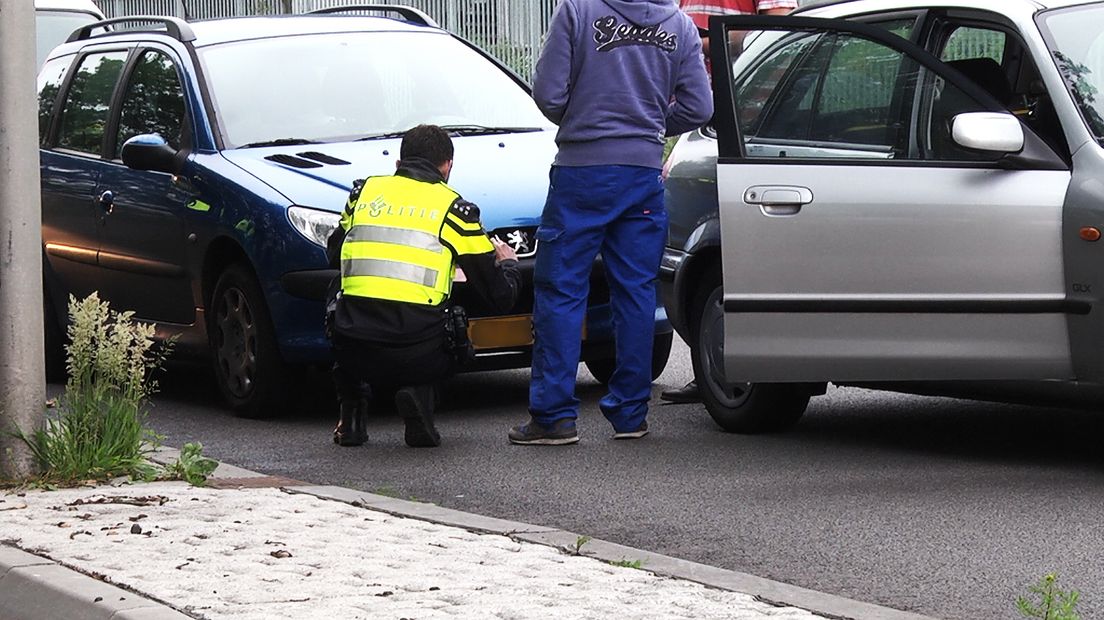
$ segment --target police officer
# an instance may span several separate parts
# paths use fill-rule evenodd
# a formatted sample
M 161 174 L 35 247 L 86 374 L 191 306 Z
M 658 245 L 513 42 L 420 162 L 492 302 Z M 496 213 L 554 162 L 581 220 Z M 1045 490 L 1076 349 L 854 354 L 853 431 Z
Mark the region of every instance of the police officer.
M 335 360 L 333 372 L 340 402 L 340 418 L 332 438 L 340 446 L 357 446 L 366 442 L 365 421 L 372 384 L 398 386 L 394 404 L 405 422 L 405 442 L 411 447 L 436 447 L 441 441 L 433 422 L 436 384 L 454 372 L 456 361 L 445 331 L 455 265 L 464 273 L 468 284 L 495 310 L 507 313 L 516 301 L 520 279 L 515 251 L 499 240 L 489 238 L 481 225 L 478 209 L 446 184 L 453 165 L 454 146 L 447 132 L 434 125 L 419 125 L 404 134 L 395 175 L 371 177 L 355 185 L 340 223 L 327 242 L 331 263 L 340 263 L 340 289 L 333 293 L 327 319 Z

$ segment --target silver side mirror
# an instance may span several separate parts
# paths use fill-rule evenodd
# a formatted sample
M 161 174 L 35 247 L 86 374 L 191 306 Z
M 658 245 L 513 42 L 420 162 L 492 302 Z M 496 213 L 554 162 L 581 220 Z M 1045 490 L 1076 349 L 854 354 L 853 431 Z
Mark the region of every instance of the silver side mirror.
M 960 146 L 975 150 L 999 153 L 1017 153 L 1023 149 L 1025 138 L 1022 126 L 1017 118 L 1009 113 L 979 112 L 972 112 L 956 115 L 953 120 L 952 135 L 954 142 Z

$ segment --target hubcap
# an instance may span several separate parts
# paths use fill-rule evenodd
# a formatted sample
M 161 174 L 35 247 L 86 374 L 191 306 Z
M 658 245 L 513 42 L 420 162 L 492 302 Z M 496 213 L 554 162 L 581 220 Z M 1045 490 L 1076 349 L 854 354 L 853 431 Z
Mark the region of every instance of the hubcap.
M 252 391 L 256 374 L 257 359 L 256 344 L 257 329 L 252 310 L 243 292 L 237 288 L 229 288 L 222 295 L 216 308 L 215 335 L 216 362 L 226 388 L 235 398 L 247 398 Z
M 717 289 L 708 299 L 703 313 L 699 337 L 700 362 L 706 376 L 705 386 L 718 401 L 726 408 L 736 408 L 743 404 L 750 395 L 753 386 L 749 383 L 731 383 L 726 380 L 724 369 L 724 318 L 721 289 Z

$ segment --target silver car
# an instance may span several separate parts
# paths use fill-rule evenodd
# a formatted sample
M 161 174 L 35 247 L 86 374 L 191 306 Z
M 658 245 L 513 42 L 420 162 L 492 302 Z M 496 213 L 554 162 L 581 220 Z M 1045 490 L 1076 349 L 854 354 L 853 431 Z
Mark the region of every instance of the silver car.
M 792 425 L 827 382 L 852 383 L 1003 380 L 1104 383 L 1104 102 L 1104 3 L 1072 0 L 855 0 L 811 3 L 786 17 L 742 16 L 713 19 L 712 40 L 731 39 L 733 46 L 713 45 L 714 125 L 679 139 L 666 166 L 671 231 L 661 277 L 669 317 L 691 346 L 696 378 L 709 413 L 724 429 L 743 433 L 776 430 Z

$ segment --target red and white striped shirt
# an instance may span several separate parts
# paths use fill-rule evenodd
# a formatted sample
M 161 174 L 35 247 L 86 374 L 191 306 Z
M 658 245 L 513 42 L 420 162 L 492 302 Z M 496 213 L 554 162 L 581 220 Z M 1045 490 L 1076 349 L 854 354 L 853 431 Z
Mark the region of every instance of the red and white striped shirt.
M 691 17 L 696 25 L 700 28 L 708 28 L 708 20 L 711 15 L 752 14 L 772 9 L 793 9 L 797 7 L 797 0 L 680 0 L 680 8 Z

